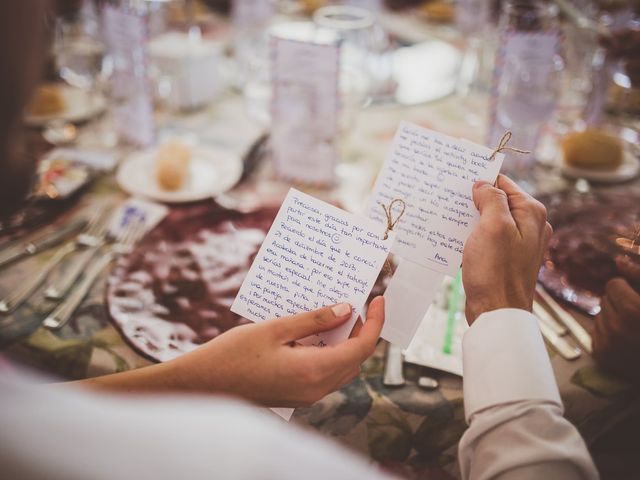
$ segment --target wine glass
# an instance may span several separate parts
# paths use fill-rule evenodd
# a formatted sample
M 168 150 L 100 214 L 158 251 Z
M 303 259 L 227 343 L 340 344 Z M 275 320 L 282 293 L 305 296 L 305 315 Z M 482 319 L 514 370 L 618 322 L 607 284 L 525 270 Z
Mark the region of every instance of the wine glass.
M 507 154 L 504 167 L 505 171 L 522 180 L 532 167 L 535 160 L 534 154 L 543 128 L 553 115 L 558 101 L 561 85 L 561 73 L 565 65 L 559 54 L 559 36 L 558 9 L 554 4 L 516 0 L 505 3 L 500 22 L 500 31 L 503 56 L 497 67 L 501 70 L 495 91 L 495 116 L 494 137 L 499 136 L 506 131 L 511 131 L 513 135 L 513 145 L 521 149 L 530 151 L 530 154 Z
M 110 58 L 105 52 L 106 48 L 100 36 L 99 22 L 96 15 L 88 15 L 84 7 L 76 18 L 69 19 L 63 18 L 59 19 L 56 25 L 54 44 L 53 48 L 56 64 L 60 77 L 69 85 L 87 92 L 87 103 L 86 108 L 90 110 L 95 109 L 101 100 L 97 90 L 103 86 L 112 69 Z M 44 134 L 46 138 L 53 139 L 59 138 L 60 143 L 72 141 L 76 138 L 65 138 L 58 133 L 76 131 L 74 126 L 60 119 L 49 124 Z

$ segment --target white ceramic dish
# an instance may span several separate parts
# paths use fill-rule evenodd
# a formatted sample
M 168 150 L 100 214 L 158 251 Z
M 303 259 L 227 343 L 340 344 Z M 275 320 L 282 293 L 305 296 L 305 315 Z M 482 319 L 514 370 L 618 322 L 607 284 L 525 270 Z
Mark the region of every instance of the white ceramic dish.
M 42 127 L 53 121 L 63 121 L 72 123 L 76 123 L 86 121 L 102 113 L 106 108 L 106 101 L 105 97 L 99 94 L 90 94 L 87 91 L 64 84 L 56 85 L 64 103 L 64 109 L 60 112 L 54 114 L 42 115 L 34 115 L 27 112 L 25 116 L 25 123 L 30 126 L 38 127 Z
M 563 158 L 562 165 L 562 173 L 566 176 L 572 178 L 583 178 L 590 181 L 601 183 L 619 183 L 628 181 L 633 179 L 640 174 L 640 160 L 631 152 L 627 150 L 623 156 L 623 162 L 616 170 L 598 170 L 586 169 L 570 166 L 565 163 Z
M 225 192 L 234 186 L 242 175 L 242 161 L 239 156 L 228 151 L 208 146 L 197 146 L 192 148 L 192 155 L 189 165 L 189 172 L 184 184 L 179 190 L 166 190 L 161 188 L 156 179 L 156 156 L 157 148 L 134 153 L 128 156 L 119 167 L 117 174 L 117 181 L 121 188 L 131 194 L 143 196 L 152 200 L 168 203 L 180 203 L 196 201 L 214 197 Z

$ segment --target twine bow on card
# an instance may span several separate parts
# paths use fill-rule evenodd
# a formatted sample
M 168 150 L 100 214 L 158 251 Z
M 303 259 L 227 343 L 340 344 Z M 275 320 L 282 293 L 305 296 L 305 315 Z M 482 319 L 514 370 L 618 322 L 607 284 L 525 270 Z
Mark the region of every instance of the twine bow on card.
M 381 203 L 380 204 L 385 213 L 387 224 L 383 240 L 387 240 L 389 232 L 392 231 L 395 226 L 405 212 L 406 204 L 403 200 L 399 198 L 395 198 L 390 202 L 388 207 Z M 383 275 L 387 275 L 392 273 L 391 264 L 388 257 L 384 263 L 382 271 Z M 400 205 L 402 208 L 394 220 L 393 216 L 393 208 L 396 204 Z
M 380 202 L 380 205 L 384 210 L 387 222 L 387 227 L 384 235 L 383 240 L 388 240 L 388 233 L 393 230 L 393 229 L 404 213 L 406 208 L 406 204 L 403 200 L 399 198 L 395 198 L 386 206 Z M 394 221 L 392 211 L 395 204 L 401 205 L 401 209 Z
M 512 136 L 512 131 L 506 131 L 500 140 L 499 145 L 495 148 L 493 152 L 489 158 L 489 161 L 493 161 L 498 153 L 505 151 L 510 151 L 516 153 L 525 154 L 529 154 L 532 152 L 527 150 L 523 150 L 518 148 L 507 146 L 507 144 L 510 140 Z

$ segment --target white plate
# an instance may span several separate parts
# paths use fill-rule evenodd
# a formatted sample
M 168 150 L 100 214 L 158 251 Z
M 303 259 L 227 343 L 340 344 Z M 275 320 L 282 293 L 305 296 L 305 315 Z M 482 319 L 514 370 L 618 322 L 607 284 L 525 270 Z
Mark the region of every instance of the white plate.
M 620 183 L 634 179 L 640 172 L 640 160 L 629 151 L 625 151 L 623 157 L 623 162 L 616 170 L 599 170 L 585 169 L 567 165 L 563 158 L 562 165 L 562 173 L 566 176 L 572 178 L 583 178 L 590 181 L 605 183 Z
M 34 115 L 27 112 L 25 116 L 25 123 L 30 126 L 41 127 L 55 120 L 60 120 L 73 123 L 82 122 L 90 119 L 103 112 L 106 108 L 106 101 L 105 97 L 99 94 L 89 94 L 87 91 L 64 84 L 57 84 L 57 88 L 63 100 L 65 108 L 60 112 L 54 114 L 44 115 Z
M 126 158 L 120 166 L 117 173 L 117 181 L 121 188 L 133 195 L 140 195 L 156 201 L 171 203 L 179 203 L 196 201 L 214 197 L 228 190 L 235 185 L 242 175 L 242 161 L 240 157 L 230 152 L 212 147 L 197 146 L 192 148 L 192 155 L 189 165 L 189 173 L 182 188 L 175 190 L 166 190 L 161 188 L 156 179 L 156 157 L 157 149 L 153 149 L 135 153 Z

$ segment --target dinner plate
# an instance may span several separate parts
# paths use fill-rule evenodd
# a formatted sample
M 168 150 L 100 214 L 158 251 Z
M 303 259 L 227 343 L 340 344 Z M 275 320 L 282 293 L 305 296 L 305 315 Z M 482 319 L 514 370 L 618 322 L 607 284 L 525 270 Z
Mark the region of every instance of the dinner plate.
M 53 114 L 39 115 L 32 114 L 28 112 L 25 116 L 25 123 L 30 126 L 37 127 L 42 127 L 53 121 L 59 120 L 72 123 L 78 123 L 86 121 L 104 112 L 107 104 L 104 96 L 96 93 L 91 94 L 85 90 L 63 84 L 58 84 L 57 88 L 64 102 L 64 110 Z
M 180 203 L 196 201 L 214 197 L 232 188 L 238 181 L 243 173 L 242 160 L 238 155 L 225 150 L 209 146 L 192 146 L 192 156 L 189 163 L 189 170 L 183 186 L 176 190 L 166 190 L 161 188 L 156 179 L 156 160 L 157 148 L 147 150 L 131 154 L 120 166 L 117 173 L 117 181 L 121 188 L 131 194 L 140 195 L 153 200 L 168 203 Z
M 574 190 L 552 193 L 539 198 L 547 207 L 549 221 L 553 227 L 554 231 L 539 274 L 539 281 L 556 297 L 567 302 L 589 314 L 594 315 L 600 311 L 600 301 L 607 282 L 614 277 L 627 276 L 630 269 L 628 263 L 640 266 L 640 259 L 636 258 L 620 246 L 620 240 L 633 238 L 640 223 L 640 198 L 637 194 L 604 190 L 594 190 L 588 193 L 581 193 Z
M 597 170 L 580 168 L 568 165 L 563 160 L 562 167 L 562 173 L 566 176 L 572 178 L 583 178 L 590 181 L 601 183 L 620 183 L 632 180 L 637 177 L 640 172 L 640 160 L 632 152 L 626 151 L 623 156 L 623 162 L 616 170 Z
M 230 329 L 247 321 L 229 310 L 277 212 L 277 208 L 265 208 L 246 213 L 222 208 L 214 202 L 206 202 L 175 209 L 137 245 L 132 253 L 119 258 L 109 275 L 106 299 L 110 318 L 128 342 L 143 355 L 157 361 L 166 361 L 190 351 Z

